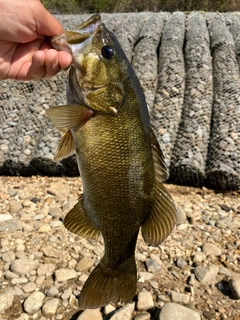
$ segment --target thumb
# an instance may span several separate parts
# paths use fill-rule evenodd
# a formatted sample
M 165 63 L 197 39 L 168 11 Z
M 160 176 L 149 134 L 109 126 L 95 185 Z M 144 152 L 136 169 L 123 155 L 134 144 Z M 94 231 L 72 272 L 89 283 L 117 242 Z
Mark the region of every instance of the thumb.
M 60 34 L 64 33 L 63 27 L 59 21 L 47 11 L 41 3 L 40 1 L 34 2 L 36 1 L 31 1 L 34 6 L 37 6 L 37 8 L 34 8 L 33 12 L 35 17 L 36 29 L 36 30 L 39 35 L 50 36 L 60 35 Z

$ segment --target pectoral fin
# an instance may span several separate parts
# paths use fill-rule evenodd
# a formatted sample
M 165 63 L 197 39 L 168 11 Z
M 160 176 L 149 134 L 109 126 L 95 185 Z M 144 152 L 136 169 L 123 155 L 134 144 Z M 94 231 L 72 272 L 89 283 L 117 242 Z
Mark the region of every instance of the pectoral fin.
M 67 132 L 63 134 L 58 147 L 57 151 L 56 151 L 54 159 L 55 161 L 59 161 L 70 156 L 74 153 L 74 149 L 75 150 L 73 137 L 70 130 L 67 131 Z
M 49 118 L 55 127 L 59 130 L 63 132 L 65 132 L 70 129 L 76 126 L 77 125 L 84 125 L 94 114 L 93 110 L 90 109 L 80 105 L 60 105 L 62 106 L 57 106 L 47 110 L 46 113 Z
M 83 196 L 81 195 L 79 202 L 69 211 L 64 220 L 64 224 L 67 229 L 71 232 L 79 235 L 88 239 L 96 239 L 100 236 L 100 231 L 91 225 L 91 224 L 87 216 L 83 207 Z
M 163 155 L 156 138 L 154 133 L 151 129 L 151 137 L 152 145 L 153 159 L 155 171 L 155 183 L 153 192 L 152 201 L 151 212 L 142 226 L 142 232 L 145 242 L 149 245 L 157 245 L 161 243 L 170 233 L 174 227 L 176 222 L 176 209 L 172 199 L 170 195 L 167 190 L 162 183 L 167 172 L 165 164 Z
M 62 105 L 47 110 L 46 113 L 49 118 L 53 124 L 56 128 L 64 133 L 60 141 L 57 151 L 55 155 L 55 161 L 59 161 L 67 157 L 68 157 L 74 153 L 74 141 L 70 129 L 78 125 L 81 126 L 85 124 L 95 113 L 90 109 L 80 105 Z

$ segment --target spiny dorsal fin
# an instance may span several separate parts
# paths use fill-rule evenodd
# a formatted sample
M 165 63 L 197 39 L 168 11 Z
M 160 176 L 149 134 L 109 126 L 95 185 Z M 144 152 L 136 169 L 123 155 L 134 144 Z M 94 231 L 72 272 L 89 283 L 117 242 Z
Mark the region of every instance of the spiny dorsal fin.
M 94 114 L 94 112 L 90 109 L 80 105 L 60 105 L 62 106 L 57 106 L 47 110 L 46 113 L 49 118 L 55 127 L 59 130 L 63 132 L 65 132 L 70 129 L 76 126 L 77 125 L 84 125 Z
M 64 224 L 67 229 L 71 232 L 79 235 L 82 237 L 89 239 L 96 239 L 100 236 L 100 231 L 91 225 L 91 224 L 85 213 L 83 206 L 83 195 L 81 195 L 78 203 L 69 211 L 64 220 Z
M 70 156 L 74 153 L 74 149 L 75 150 L 73 137 L 70 130 L 67 131 L 67 132 L 62 135 L 58 148 L 55 154 L 54 160 L 57 161 L 59 161 Z

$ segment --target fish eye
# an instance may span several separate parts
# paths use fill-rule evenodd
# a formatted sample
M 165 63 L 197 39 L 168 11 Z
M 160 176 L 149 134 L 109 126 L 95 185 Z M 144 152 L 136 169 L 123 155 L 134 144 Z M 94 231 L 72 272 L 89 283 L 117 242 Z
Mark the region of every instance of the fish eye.
M 114 50 L 111 46 L 107 45 L 104 45 L 101 50 L 102 56 L 107 59 L 111 59 L 114 55 Z

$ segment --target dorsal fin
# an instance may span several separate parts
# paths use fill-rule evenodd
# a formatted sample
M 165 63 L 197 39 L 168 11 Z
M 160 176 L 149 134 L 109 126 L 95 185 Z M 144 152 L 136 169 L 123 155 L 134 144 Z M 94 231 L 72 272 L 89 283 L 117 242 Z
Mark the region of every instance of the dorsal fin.
M 176 208 L 172 199 L 170 195 L 167 190 L 162 183 L 167 175 L 167 171 L 165 163 L 163 154 L 158 143 L 155 135 L 152 128 L 150 132 L 151 139 L 153 158 L 154 165 L 155 171 L 155 179 L 154 190 L 152 198 L 152 204 L 150 213 L 146 220 L 142 226 L 142 232 L 145 242 L 149 245 L 157 245 L 161 243 L 170 233 L 174 227 L 176 222 Z

